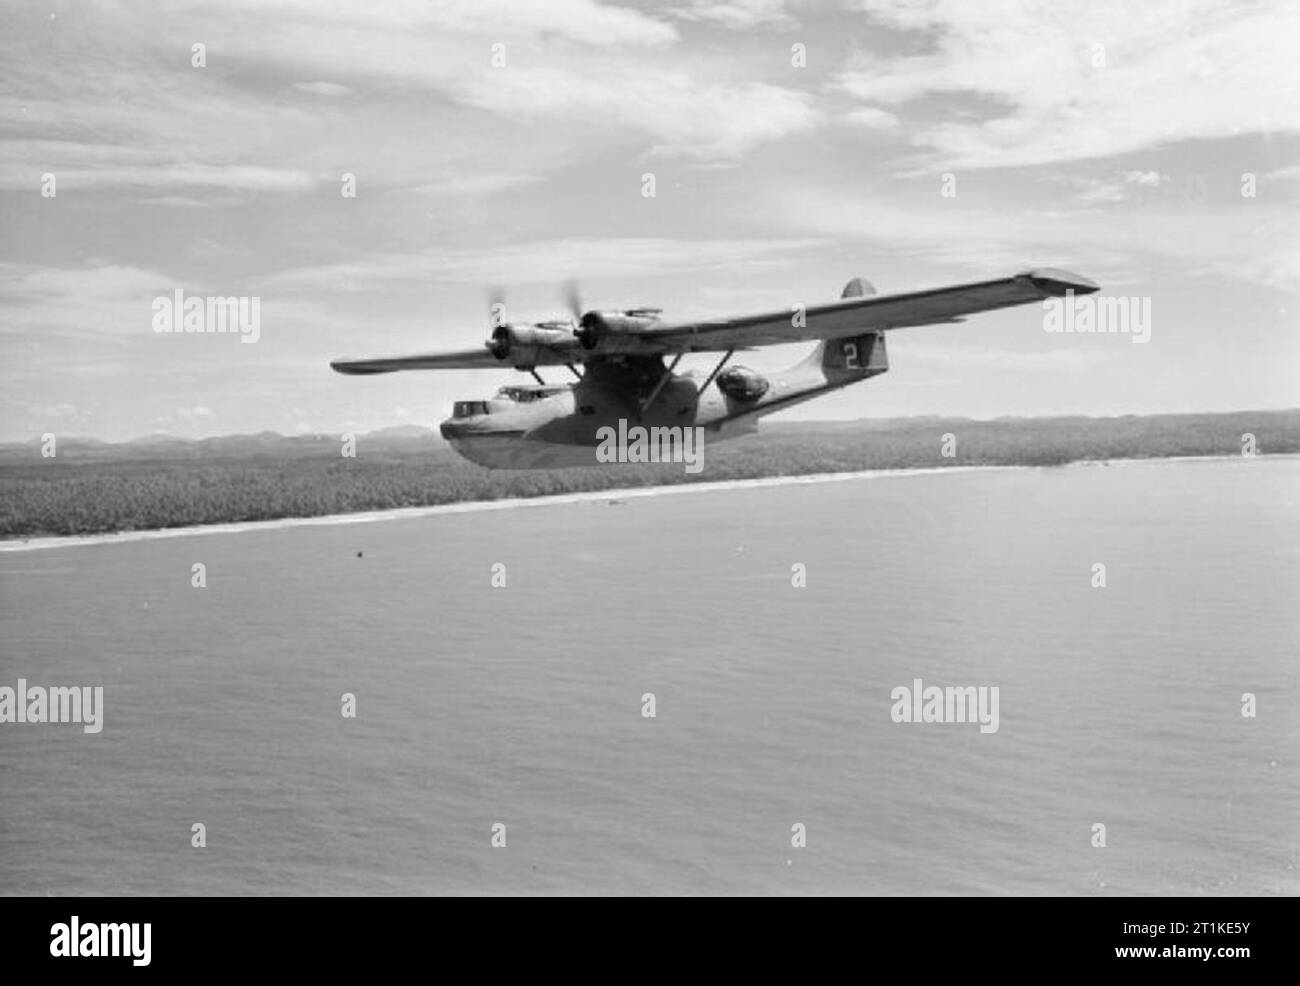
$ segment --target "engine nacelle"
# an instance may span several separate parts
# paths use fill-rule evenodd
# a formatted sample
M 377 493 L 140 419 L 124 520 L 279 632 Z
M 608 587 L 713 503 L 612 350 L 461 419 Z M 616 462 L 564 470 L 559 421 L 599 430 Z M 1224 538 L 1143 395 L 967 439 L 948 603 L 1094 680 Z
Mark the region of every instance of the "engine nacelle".
M 766 393 L 770 385 L 766 378 L 754 371 L 742 366 L 733 366 L 718 374 L 716 381 L 719 390 L 728 397 L 741 402 L 748 403 L 756 401 Z
M 486 345 L 490 353 L 499 360 L 506 361 L 517 367 L 530 367 L 542 362 L 563 362 L 563 353 L 576 347 L 577 341 L 571 331 L 557 323 L 528 325 L 502 324 L 495 327 Z
M 590 311 L 583 314 L 574 335 L 583 349 L 592 350 L 602 345 L 606 348 L 616 348 L 614 341 L 617 337 L 635 333 L 654 326 L 659 320 L 652 309 L 635 309 L 637 310 L 608 312 Z

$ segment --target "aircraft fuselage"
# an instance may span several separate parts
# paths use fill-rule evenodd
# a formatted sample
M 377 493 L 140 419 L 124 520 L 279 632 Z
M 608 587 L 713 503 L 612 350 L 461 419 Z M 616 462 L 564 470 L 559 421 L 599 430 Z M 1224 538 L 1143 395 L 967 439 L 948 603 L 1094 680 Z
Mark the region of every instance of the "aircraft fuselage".
M 739 366 L 724 366 L 702 380 L 693 373 L 676 374 L 658 358 L 632 357 L 589 366 L 581 380 L 567 384 L 506 386 L 491 399 L 457 402 L 453 416 L 441 423 L 441 433 L 463 457 L 493 469 L 529 469 L 603 464 L 596 451 L 611 433 L 625 435 L 629 428 L 702 428 L 705 442 L 723 440 L 754 432 L 760 417 L 888 370 L 883 332 L 820 343 L 806 360 L 784 372 L 763 375 Z

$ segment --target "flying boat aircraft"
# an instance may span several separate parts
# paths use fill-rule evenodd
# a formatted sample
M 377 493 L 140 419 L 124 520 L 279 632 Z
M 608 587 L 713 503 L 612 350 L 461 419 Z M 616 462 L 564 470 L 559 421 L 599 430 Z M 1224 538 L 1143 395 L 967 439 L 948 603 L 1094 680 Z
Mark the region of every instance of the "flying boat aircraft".
M 1060 269 L 1034 269 L 1008 277 L 918 291 L 881 295 L 860 276 L 848 281 L 838 301 L 746 316 L 688 321 L 665 320 L 661 309 L 584 310 L 575 286 L 569 285 L 570 320 L 519 322 L 496 319 L 485 346 L 456 352 L 332 361 L 334 371 L 356 375 L 432 369 L 513 369 L 531 374 L 536 383 L 504 386 L 490 399 L 456 401 L 452 416 L 441 423 L 441 433 L 464 458 L 493 469 L 528 469 L 599 464 L 597 449 L 612 431 L 625 435 L 629 425 L 646 429 L 701 428 L 711 441 L 754 432 L 761 417 L 888 371 L 886 337 L 893 330 L 929 325 L 959 323 L 974 314 L 1066 296 L 1091 294 L 1099 289 L 1095 282 Z M 759 373 L 730 361 L 738 351 L 803 341 L 818 343 L 806 359 L 784 372 Z M 698 353 L 718 354 L 714 367 L 701 381 L 693 372 L 676 372 L 682 357 Z M 566 367 L 576 380 L 548 384 L 537 371 L 544 367 Z

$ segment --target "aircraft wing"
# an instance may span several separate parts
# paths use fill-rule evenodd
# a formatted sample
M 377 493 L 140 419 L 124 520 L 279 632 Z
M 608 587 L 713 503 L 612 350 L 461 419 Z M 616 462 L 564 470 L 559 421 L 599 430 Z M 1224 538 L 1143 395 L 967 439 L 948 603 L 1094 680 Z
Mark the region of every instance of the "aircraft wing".
M 509 364 L 498 360 L 484 346 L 474 349 L 453 352 L 395 357 L 388 357 L 353 360 L 333 360 L 330 365 L 336 372 L 353 375 L 365 375 L 417 369 L 490 369 L 509 368 Z
M 711 351 L 812 340 L 832 339 L 857 333 L 963 321 L 968 315 L 1064 296 L 1068 291 L 1081 296 L 1100 290 L 1096 282 L 1063 270 L 1037 269 L 1004 278 L 904 293 L 849 298 L 805 307 L 802 325 L 797 325 L 794 308 L 758 315 L 653 326 L 639 335 L 646 344 L 662 346 L 664 352 Z
M 548 344 L 528 348 L 525 355 L 497 357 L 486 347 L 447 353 L 334 361 L 329 365 L 339 373 L 361 375 L 420 369 L 505 369 L 580 363 L 598 363 L 620 353 L 638 356 L 749 349 L 766 345 L 839 338 L 867 332 L 963 321 L 967 315 L 1036 302 L 1070 293 L 1084 295 L 1099 291 L 1097 283 L 1066 271 L 1045 268 L 1032 270 L 1004 278 L 904 293 L 847 298 L 803 308 L 801 321 L 792 309 L 748 316 L 675 323 L 649 323 L 628 334 L 628 348 L 584 350 L 571 340 L 568 346 Z

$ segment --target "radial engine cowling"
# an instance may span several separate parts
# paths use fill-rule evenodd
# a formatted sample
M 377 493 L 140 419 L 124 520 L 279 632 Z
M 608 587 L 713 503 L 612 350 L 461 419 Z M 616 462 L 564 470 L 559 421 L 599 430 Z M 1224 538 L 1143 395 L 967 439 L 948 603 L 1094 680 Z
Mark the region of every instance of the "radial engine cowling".
M 572 350 L 577 342 L 568 327 L 544 325 L 530 325 L 500 324 L 494 328 L 491 337 L 486 344 L 489 351 L 496 359 L 509 362 L 516 366 L 533 366 L 539 363 L 563 361 L 562 355 L 565 350 Z
M 592 350 L 604 344 L 606 348 L 613 348 L 615 339 L 642 331 L 655 325 L 659 322 L 654 309 L 635 309 L 637 310 L 608 312 L 588 311 L 582 315 L 575 336 L 583 349 Z

